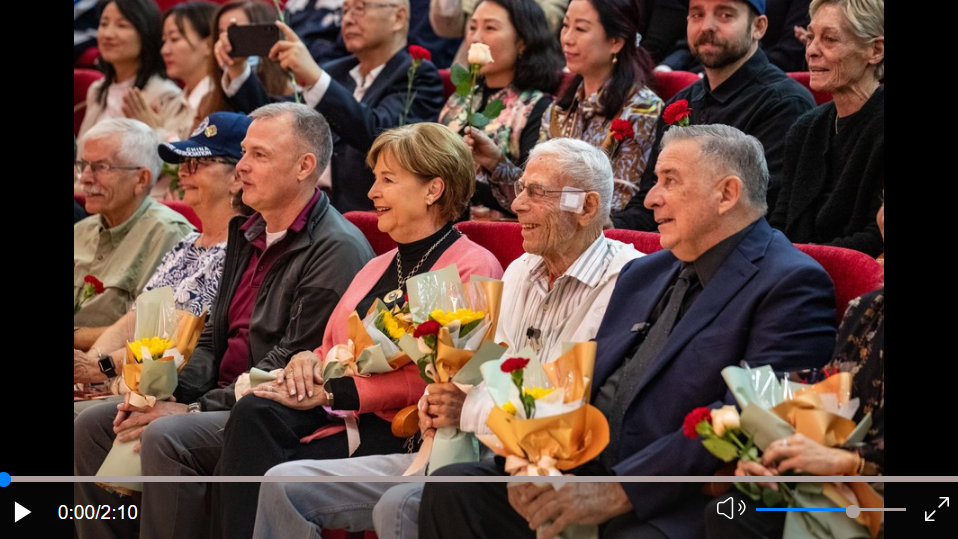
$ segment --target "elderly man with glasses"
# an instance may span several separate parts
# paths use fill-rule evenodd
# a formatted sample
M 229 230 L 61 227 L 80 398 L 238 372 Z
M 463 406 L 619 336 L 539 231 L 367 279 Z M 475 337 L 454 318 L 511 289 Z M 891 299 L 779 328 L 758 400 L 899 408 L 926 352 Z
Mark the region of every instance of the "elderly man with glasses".
M 406 50 L 409 27 L 410 9 L 408 0 L 387 0 L 379 1 L 347 0 L 343 3 L 342 40 L 351 55 L 319 66 L 298 36 L 284 24 L 276 23 L 286 36 L 270 50 L 270 56 L 291 72 L 303 89 L 302 100 L 325 116 L 335 136 L 332 162 L 319 184 L 330 186 L 332 205 L 341 212 L 360 210 L 373 211 L 373 203 L 367 196 L 375 177 L 365 163 L 366 154 L 375 138 L 384 130 L 404 124 L 436 120 L 444 102 L 441 80 L 433 63 L 425 60 L 414 70 L 414 80 L 410 81 L 412 58 Z M 222 34 L 215 47 L 218 61 L 224 66 L 223 88 L 236 110 L 249 111 L 275 98 L 267 95 L 260 81 L 253 77 L 245 59 L 229 57 L 231 49 L 227 34 Z
M 160 172 L 162 163 L 156 150 L 158 142 L 150 128 L 141 122 L 128 119 L 114 119 L 100 122 L 86 133 L 81 142 L 81 158 L 74 163 L 86 200 L 84 209 L 92 215 L 74 224 L 74 285 L 75 305 L 84 288 L 86 276 L 91 275 L 104 284 L 103 292 L 84 301 L 74 315 L 74 349 L 87 350 L 104 330 L 125 314 L 130 303 L 140 294 L 165 254 L 193 228 L 182 215 L 152 200 L 148 195 Z
M 609 160 L 603 152 L 577 139 L 557 138 L 536 146 L 531 152 L 523 178 L 516 184 L 517 196 L 512 206 L 522 225 L 523 248 L 526 252 L 505 270 L 500 320 L 495 340 L 508 346 L 507 355 L 530 345 L 544 363 L 560 357 L 563 343 L 587 341 L 595 336 L 621 269 L 629 262 L 643 255 L 629 245 L 605 238 L 601 229 L 610 211 L 614 177 Z M 262 483 L 254 537 L 310 537 L 319 539 L 322 528 L 343 528 L 351 532 L 374 528 L 381 539 L 418 537 L 418 502 L 422 483 Z M 481 385 L 466 395 L 454 383 L 430 384 L 420 404 L 420 426 L 424 437 L 433 436 L 437 427 L 457 427 L 467 432 L 489 433 L 484 421 L 495 405 Z M 417 454 L 394 454 L 325 461 L 296 461 L 273 467 L 266 475 L 291 476 L 394 476 L 402 474 L 413 462 Z

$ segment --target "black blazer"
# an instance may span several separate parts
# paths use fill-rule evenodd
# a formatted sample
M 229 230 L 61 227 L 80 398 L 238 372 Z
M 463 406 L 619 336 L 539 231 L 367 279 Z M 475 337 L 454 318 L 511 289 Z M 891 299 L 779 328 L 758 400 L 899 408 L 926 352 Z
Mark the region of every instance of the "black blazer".
M 316 109 L 327 119 L 333 133 L 334 149 L 331 163 L 332 187 L 331 200 L 334 207 L 341 212 L 375 209 L 367 195 L 375 178 L 365 163 L 366 154 L 377 136 L 385 130 L 398 126 L 405 102 L 408 82 L 408 71 L 412 61 L 405 49 L 390 58 L 359 103 L 353 97 L 355 82 L 349 73 L 359 62 L 354 55 L 324 64 L 323 68 L 333 80 Z M 435 65 L 425 60 L 416 72 L 413 88 L 415 95 L 406 123 L 435 121 L 444 103 L 442 84 Z M 229 101 L 237 110 L 249 112 L 260 106 L 281 99 L 268 96 L 260 82 L 252 75 Z

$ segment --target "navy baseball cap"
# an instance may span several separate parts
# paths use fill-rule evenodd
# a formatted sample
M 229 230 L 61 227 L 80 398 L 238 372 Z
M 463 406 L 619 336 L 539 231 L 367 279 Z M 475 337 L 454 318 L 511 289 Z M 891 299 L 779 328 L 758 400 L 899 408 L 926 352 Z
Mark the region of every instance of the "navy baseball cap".
M 766 0 L 739 0 L 753 7 L 759 15 L 766 15 Z M 682 0 L 682 4 L 688 9 L 691 0 Z
M 189 140 L 160 144 L 158 150 L 161 158 L 167 163 L 180 163 L 187 158 L 220 157 L 230 157 L 238 160 L 242 157 L 241 144 L 246 135 L 251 120 L 247 115 L 230 112 L 216 112 L 205 118 L 194 131 Z

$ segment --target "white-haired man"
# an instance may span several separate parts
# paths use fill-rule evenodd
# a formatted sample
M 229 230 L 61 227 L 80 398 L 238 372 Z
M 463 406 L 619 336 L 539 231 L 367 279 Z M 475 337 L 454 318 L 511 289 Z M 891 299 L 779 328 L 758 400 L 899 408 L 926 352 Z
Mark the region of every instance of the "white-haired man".
M 182 215 L 152 200 L 149 195 L 163 164 L 156 150 L 158 142 L 151 128 L 138 121 L 124 118 L 105 120 L 97 124 L 86 133 L 81 141 L 81 158 L 74 163 L 86 198 L 85 209 L 92 215 L 76 223 L 74 227 L 74 302 L 84 287 L 84 280 L 89 274 L 104 284 L 103 292 L 84 302 L 74 316 L 74 348 L 86 351 L 106 329 L 126 313 L 129 304 L 140 294 L 165 254 L 183 237 L 195 229 Z
M 607 156 L 592 146 L 575 139 L 557 138 L 533 148 L 523 177 L 516 185 L 517 197 L 512 205 L 522 227 L 524 254 L 506 269 L 496 341 L 508 345 L 507 354 L 531 345 L 542 361 L 553 361 L 561 355 L 563 343 L 591 340 L 595 335 L 622 266 L 642 255 L 630 245 L 605 238 L 601 230 L 610 210 L 613 185 L 612 170 Z M 353 531 L 375 528 L 380 539 L 417 537 L 418 501 L 422 487 L 421 483 L 262 483 L 254 538 L 293 536 L 319 538 L 322 528 L 343 528 Z M 484 422 L 494 405 L 481 385 L 466 395 L 453 383 L 429 385 L 420 406 L 420 429 L 429 437 L 440 427 L 457 427 L 466 432 L 489 432 Z M 401 475 L 417 455 L 397 454 L 328 461 L 295 461 L 272 468 L 267 475 L 313 475 L 334 476 Z

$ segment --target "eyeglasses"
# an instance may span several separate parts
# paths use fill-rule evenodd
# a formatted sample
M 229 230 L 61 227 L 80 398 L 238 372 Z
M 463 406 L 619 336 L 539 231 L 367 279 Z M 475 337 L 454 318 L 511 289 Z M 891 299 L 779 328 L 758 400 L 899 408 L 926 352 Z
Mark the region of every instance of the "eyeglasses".
M 228 158 L 185 158 L 181 164 L 188 171 L 190 175 L 196 174 L 201 165 L 206 165 L 214 163 L 226 164 L 235 166 L 238 162 L 236 159 Z
M 77 176 L 80 176 L 87 166 L 89 166 L 94 176 L 114 170 L 138 170 L 145 167 L 139 166 L 130 166 L 116 165 L 99 161 L 95 162 L 90 162 L 83 160 L 75 160 L 75 171 Z
M 379 8 L 394 7 L 398 7 L 398 4 L 370 2 L 359 1 L 361 2 L 356 2 L 350 5 L 343 5 L 342 10 L 342 16 L 345 17 L 348 13 L 353 12 L 358 17 L 363 17 L 367 8 L 374 7 Z
M 516 196 L 524 192 L 531 198 L 550 197 L 558 196 L 565 191 L 566 192 L 586 192 L 586 190 L 569 188 L 557 189 L 548 189 L 537 183 L 526 184 L 523 180 L 519 179 L 514 185 Z

